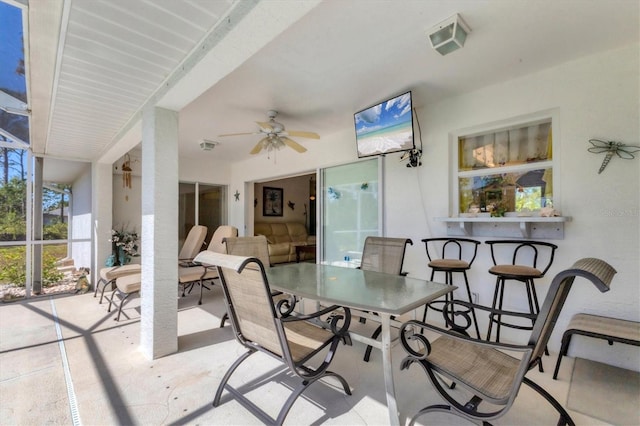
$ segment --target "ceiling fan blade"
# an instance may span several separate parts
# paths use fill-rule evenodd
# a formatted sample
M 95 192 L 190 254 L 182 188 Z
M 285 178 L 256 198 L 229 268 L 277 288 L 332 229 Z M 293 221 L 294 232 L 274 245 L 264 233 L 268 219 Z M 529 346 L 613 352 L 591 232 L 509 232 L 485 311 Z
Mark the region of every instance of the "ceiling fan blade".
M 271 123 L 267 122 L 256 122 L 260 127 L 263 130 L 267 132 L 272 132 L 273 130 Z
M 287 131 L 286 133 L 290 136 L 297 137 L 301 137 L 315 139 L 320 139 L 320 136 L 316 133 L 312 132 L 300 131 Z
M 245 135 L 249 135 L 260 134 L 256 132 L 248 132 L 246 133 L 240 133 L 222 134 L 218 135 L 218 137 L 236 136 Z
M 258 154 L 262 149 L 264 144 L 263 143 L 269 138 L 265 137 L 258 142 L 250 152 L 250 154 Z
M 306 152 L 307 150 L 306 148 L 294 141 L 286 137 L 283 136 L 279 138 L 288 146 L 300 153 Z

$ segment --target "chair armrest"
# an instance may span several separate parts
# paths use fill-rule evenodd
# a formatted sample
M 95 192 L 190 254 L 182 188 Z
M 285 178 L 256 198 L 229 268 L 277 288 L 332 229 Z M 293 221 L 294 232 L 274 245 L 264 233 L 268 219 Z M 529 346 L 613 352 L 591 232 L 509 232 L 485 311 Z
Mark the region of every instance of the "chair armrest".
M 204 268 L 200 278 L 204 278 L 210 270 L 216 270 L 217 266 L 216 265 L 206 264 L 201 262 L 193 261 L 194 262 L 189 262 L 188 266 L 184 266 L 187 267 L 202 267 Z
M 197 264 L 193 262 L 193 259 L 195 258 L 179 258 L 178 261 L 179 266 L 184 267 L 201 266 L 199 263 Z
M 455 331 L 447 330 L 431 324 L 416 320 L 411 320 L 402 324 L 399 333 L 402 346 L 412 359 L 409 363 L 418 360 L 425 360 L 431 351 L 431 345 L 428 338 L 420 332 L 415 332 L 418 330 L 428 329 L 441 335 L 450 338 L 489 348 L 520 352 L 527 354 L 527 359 L 533 351 L 533 346 L 527 345 L 520 345 L 487 341 L 466 336 Z M 422 352 L 416 350 L 411 346 L 410 341 L 419 341 L 424 347 Z M 400 369 L 406 368 L 409 365 L 405 363 L 409 360 L 404 360 Z
M 350 343 L 350 339 L 348 335 L 348 331 L 351 320 L 351 313 L 349 308 L 336 305 L 331 306 L 310 314 L 301 314 L 293 316 L 287 316 L 279 319 L 282 323 L 297 321 L 307 321 L 320 318 L 322 316 L 328 314 L 332 314 L 329 320 L 329 326 L 334 334 L 342 337 Z M 342 320 L 343 322 L 342 326 L 338 329 L 338 322 Z

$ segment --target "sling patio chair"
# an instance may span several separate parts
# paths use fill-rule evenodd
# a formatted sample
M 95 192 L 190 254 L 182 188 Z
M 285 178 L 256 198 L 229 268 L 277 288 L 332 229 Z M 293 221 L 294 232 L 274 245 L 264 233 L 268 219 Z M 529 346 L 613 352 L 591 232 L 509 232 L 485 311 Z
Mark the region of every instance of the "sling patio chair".
M 527 345 L 519 345 L 485 341 L 469 337 L 463 329 L 470 327 L 469 308 L 482 309 L 489 312 L 489 316 L 504 315 L 532 318 L 530 313 L 504 311 L 460 301 L 452 301 L 447 304 L 443 313 L 445 320 L 451 331 L 423 322 L 414 320 L 404 323 L 400 330 L 401 343 L 408 355 L 401 363 L 401 370 L 407 369 L 414 364 L 419 364 L 424 370 L 434 387 L 449 405 L 435 404 L 421 409 L 411 420 L 410 425 L 414 424 L 417 418 L 429 412 L 450 412 L 474 421 L 485 424 L 504 415 L 512 406 L 523 382 L 547 400 L 560 415 L 558 425 L 575 425 L 571 417 L 555 398 L 540 386 L 526 377 L 526 373 L 540 363 L 546 346 L 565 301 L 576 277 L 582 277 L 591 282 L 602 292 L 608 291 L 616 270 L 601 259 L 585 258 L 575 262 L 572 267 L 560 272 L 554 277 L 542 307 L 537 316 Z M 456 384 L 473 395 L 468 401 L 457 399 L 451 390 Z M 430 341 L 422 332 L 423 327 L 440 335 L 437 339 Z M 456 325 L 455 318 L 464 316 L 464 326 Z M 450 380 L 452 386 L 445 386 L 440 382 L 444 378 Z M 462 305 L 463 309 L 456 311 L 455 305 Z M 481 409 L 481 402 L 487 402 L 486 406 Z
M 186 296 L 187 288 L 189 294 L 197 283 L 200 287 L 200 292 L 198 305 L 202 305 L 203 288 L 210 289 L 204 285 L 205 281 L 212 281 L 218 278 L 217 270 L 214 268 L 198 265 L 192 257 L 186 266 L 179 266 L 178 275 L 178 282 L 180 287 L 182 287 L 182 297 Z M 233 237 L 238 235 L 238 231 L 236 227 L 225 225 L 217 227 L 210 240 L 207 251 L 211 251 L 219 253 L 226 253 L 224 239 L 228 237 Z
M 258 236 L 252 236 L 225 238 L 226 248 L 227 254 L 241 256 L 258 258 L 262 263 L 265 269 L 269 268 L 269 262 L 268 241 L 265 235 L 260 235 Z M 282 299 L 288 299 L 294 296 L 285 295 L 281 292 L 273 291 L 272 294 L 275 303 Z M 220 327 L 224 327 L 229 317 L 226 311 L 220 322 Z M 289 301 L 291 306 L 295 305 L 295 298 Z
M 344 378 L 328 369 L 340 342 L 350 343 L 348 336 L 348 329 L 350 322 L 350 310 L 335 305 L 308 315 L 291 313 L 283 315 L 272 302 L 272 295 L 262 262 L 258 258 L 229 255 L 206 251 L 199 254 L 195 260 L 204 264 L 217 266 L 233 331 L 238 342 L 247 349 L 229 368 L 218 387 L 213 402 L 214 407 L 220 406 L 222 394 L 225 389 L 242 405 L 264 423 L 281 425 L 298 397 L 312 384 L 322 378 L 329 376 L 335 377 L 340 383 L 346 394 L 351 395 L 350 387 Z M 237 389 L 229 384 L 229 380 L 238 367 L 250 356 L 258 351 L 282 362 L 287 368 L 287 375 L 291 374 L 299 378 L 301 382 L 287 399 L 275 419 L 249 399 Z M 332 313 L 330 327 L 325 329 L 309 321 Z M 320 352 L 326 352 L 324 357 L 314 359 L 317 366 L 312 367 L 309 361 Z
M 179 263 L 184 266 L 188 266 L 188 263 L 192 261 L 195 256 L 203 249 L 203 245 L 208 231 L 208 227 L 201 225 L 195 225 L 190 230 L 182 246 L 178 256 Z
M 412 240 L 403 238 L 377 237 L 369 236 L 365 240 L 360 268 L 362 270 L 378 272 L 396 275 L 407 275 L 407 273 L 402 271 L 403 263 L 407 244 L 413 245 Z M 372 346 L 368 344 L 363 358 L 365 362 L 369 361 L 372 350 Z M 376 340 L 382 331 L 381 325 L 376 328 L 371 338 Z M 369 318 L 376 318 L 365 312 L 362 319 Z

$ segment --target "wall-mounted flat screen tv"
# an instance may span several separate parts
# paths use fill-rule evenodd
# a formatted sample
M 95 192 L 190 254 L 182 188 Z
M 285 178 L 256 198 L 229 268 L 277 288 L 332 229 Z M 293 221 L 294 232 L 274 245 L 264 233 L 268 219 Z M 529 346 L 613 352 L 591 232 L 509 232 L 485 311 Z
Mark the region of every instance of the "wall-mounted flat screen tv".
M 414 149 L 413 119 L 412 108 L 411 92 L 407 92 L 368 108 L 354 114 L 356 137 L 357 153 L 359 158 L 396 152 L 408 151 Z

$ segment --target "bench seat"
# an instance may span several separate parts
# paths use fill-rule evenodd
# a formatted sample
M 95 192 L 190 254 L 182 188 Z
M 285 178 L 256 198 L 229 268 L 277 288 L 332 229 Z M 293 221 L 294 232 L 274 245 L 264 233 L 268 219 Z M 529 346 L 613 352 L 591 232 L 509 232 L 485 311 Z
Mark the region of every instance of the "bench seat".
M 577 334 L 607 340 L 611 346 L 615 342 L 640 346 L 640 323 L 638 322 L 588 314 L 581 313 L 573 316 L 562 338 L 561 347 L 556 364 L 553 379 L 557 379 L 557 377 L 562 357 L 567 355 L 568 349 L 572 335 Z

